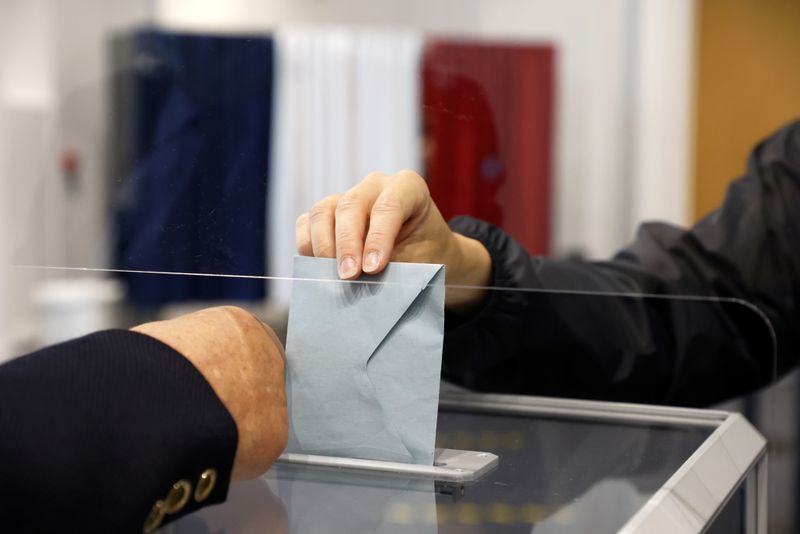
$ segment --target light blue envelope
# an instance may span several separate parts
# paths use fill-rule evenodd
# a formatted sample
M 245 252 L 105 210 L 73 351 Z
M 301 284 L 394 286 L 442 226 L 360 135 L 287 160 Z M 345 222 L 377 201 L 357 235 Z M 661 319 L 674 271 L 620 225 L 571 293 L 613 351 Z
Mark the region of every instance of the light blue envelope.
M 379 275 L 363 276 L 356 282 L 343 282 L 338 279 L 335 260 L 295 256 L 293 283 L 286 348 L 287 364 L 287 388 L 290 428 L 287 452 L 370 459 L 432 465 L 434 455 L 444 324 L 444 265 L 392 263 Z

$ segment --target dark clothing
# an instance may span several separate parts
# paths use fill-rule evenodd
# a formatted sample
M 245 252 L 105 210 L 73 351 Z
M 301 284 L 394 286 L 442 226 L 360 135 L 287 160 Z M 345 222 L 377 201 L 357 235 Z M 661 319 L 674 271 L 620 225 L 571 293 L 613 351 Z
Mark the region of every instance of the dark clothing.
M 0 366 L 0 532 L 98 532 L 141 533 L 146 517 L 156 501 L 165 497 L 174 483 L 184 478 L 194 486 L 202 472 L 210 467 L 218 471 L 218 482 L 204 505 L 222 502 L 226 497 L 238 440 L 236 424 L 208 382 L 188 360 L 168 346 L 144 334 L 111 329 L 35 352 Z M 192 498 L 178 516 L 200 508 Z
M 515 240 L 495 227 L 467 217 L 452 220 L 451 229 L 481 241 L 492 255 L 494 286 L 556 290 L 655 294 L 650 298 L 508 291 L 493 291 L 483 309 L 471 320 L 448 316 L 443 371 L 445 378 L 477 390 L 682 405 L 705 405 L 735 396 L 764 385 L 796 364 L 800 350 L 800 122 L 792 123 L 756 147 L 750 157 L 746 175 L 730 185 L 723 206 L 688 230 L 661 223 L 643 224 L 633 244 L 606 262 L 559 261 L 530 256 Z M 746 300 L 763 313 L 737 302 L 705 302 L 678 298 L 689 294 Z M 773 339 L 765 317 L 775 331 Z

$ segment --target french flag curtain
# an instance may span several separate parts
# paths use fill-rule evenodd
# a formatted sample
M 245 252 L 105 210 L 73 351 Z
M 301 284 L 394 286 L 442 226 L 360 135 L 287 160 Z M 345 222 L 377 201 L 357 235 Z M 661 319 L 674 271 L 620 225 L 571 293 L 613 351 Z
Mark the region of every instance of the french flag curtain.
M 133 99 L 116 99 L 132 107 L 132 161 L 126 166 L 117 207 L 116 262 L 122 269 L 290 277 L 295 248 L 294 225 L 296 218 L 324 196 L 347 191 L 371 171 L 389 173 L 412 168 L 427 178 L 431 193 L 446 219 L 469 214 L 500 226 L 535 254 L 548 253 L 550 233 L 550 192 L 554 51 L 548 46 L 427 38 L 413 30 L 334 27 L 302 28 L 280 28 L 270 36 L 221 37 L 175 34 L 149 28 L 132 33 Z M 268 293 L 262 280 L 190 277 L 163 277 L 126 274 L 131 301 L 147 307 L 188 300 L 262 300 L 266 294 L 279 309 L 288 306 L 292 284 L 284 279 L 272 283 Z

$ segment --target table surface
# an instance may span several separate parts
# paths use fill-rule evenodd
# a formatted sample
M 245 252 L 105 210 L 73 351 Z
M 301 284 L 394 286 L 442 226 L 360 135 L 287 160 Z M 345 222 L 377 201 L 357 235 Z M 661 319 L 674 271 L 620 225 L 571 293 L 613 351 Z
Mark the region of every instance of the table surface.
M 514 415 L 443 410 L 439 416 L 437 442 L 438 447 L 492 452 L 500 456 L 499 466 L 476 484 L 463 488 L 438 487 L 431 481 L 402 479 L 397 477 L 322 471 L 301 467 L 275 466 L 261 479 L 232 485 L 227 503 L 204 509 L 167 527 L 172 533 L 218 533 L 273 532 L 311 533 L 315 532 L 436 533 L 520 532 L 553 533 L 580 532 L 614 532 L 621 528 L 711 434 L 713 427 L 657 423 L 604 421 L 543 415 Z

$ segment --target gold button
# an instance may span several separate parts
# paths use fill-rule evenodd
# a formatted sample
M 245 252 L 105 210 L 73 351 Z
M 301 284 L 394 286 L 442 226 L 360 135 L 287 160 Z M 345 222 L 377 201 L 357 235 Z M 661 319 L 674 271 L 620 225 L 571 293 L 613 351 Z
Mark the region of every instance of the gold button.
M 217 479 L 217 473 L 215 469 L 206 469 L 200 476 L 198 480 L 194 495 L 195 501 L 202 502 L 206 500 L 212 492 L 215 486 Z
M 151 534 L 159 528 L 165 516 L 165 506 L 164 501 L 158 499 L 151 509 L 143 525 L 143 534 Z
M 188 501 L 191 495 L 192 489 L 191 483 L 187 480 L 180 480 L 171 487 L 165 500 L 165 512 L 168 514 L 175 514 L 181 511 Z

